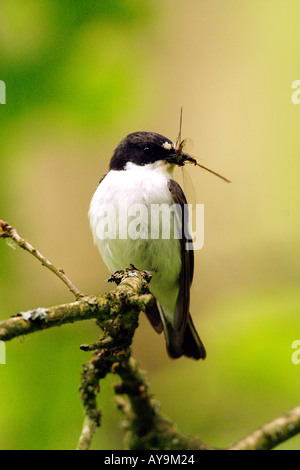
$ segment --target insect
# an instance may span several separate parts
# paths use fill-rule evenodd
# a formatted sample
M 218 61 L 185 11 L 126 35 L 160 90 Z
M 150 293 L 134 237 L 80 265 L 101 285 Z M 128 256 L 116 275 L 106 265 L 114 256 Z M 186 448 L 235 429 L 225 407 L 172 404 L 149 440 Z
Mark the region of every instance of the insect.
M 184 166 L 186 162 L 192 163 L 196 166 L 198 166 L 203 169 L 211 173 L 220 178 L 224 181 L 228 183 L 231 183 L 231 181 L 225 177 L 214 171 L 206 167 L 198 162 L 195 157 L 183 152 L 183 150 L 187 142 L 187 139 L 181 139 L 182 121 L 183 109 L 181 106 L 180 118 L 179 133 L 176 142 L 175 146 L 175 150 L 177 158 L 177 164 L 181 166 Z

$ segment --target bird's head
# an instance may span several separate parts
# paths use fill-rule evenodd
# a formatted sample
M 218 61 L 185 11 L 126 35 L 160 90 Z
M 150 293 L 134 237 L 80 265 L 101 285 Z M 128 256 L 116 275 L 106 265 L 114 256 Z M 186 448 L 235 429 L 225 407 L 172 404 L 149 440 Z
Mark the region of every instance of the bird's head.
M 115 150 L 110 163 L 110 170 L 122 170 L 126 169 L 126 165 L 130 162 L 136 165 L 142 166 L 159 162 L 165 163 L 167 167 L 176 165 L 182 166 L 187 162 L 195 163 L 195 160 L 187 154 L 183 152 L 181 146 L 176 149 L 173 142 L 169 139 L 160 134 L 152 132 L 136 132 L 128 135 L 122 140 Z

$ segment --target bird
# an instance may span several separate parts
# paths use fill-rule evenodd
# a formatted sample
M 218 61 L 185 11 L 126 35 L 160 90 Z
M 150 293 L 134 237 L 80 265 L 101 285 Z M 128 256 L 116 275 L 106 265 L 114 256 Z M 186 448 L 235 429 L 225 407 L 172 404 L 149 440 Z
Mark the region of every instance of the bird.
M 154 305 L 145 312 L 156 333 L 164 333 L 168 355 L 173 359 L 184 356 L 197 360 L 206 358 L 206 351 L 194 325 L 190 312 L 190 292 L 194 270 L 194 255 L 191 238 L 188 231 L 188 213 L 184 209 L 187 203 L 184 192 L 174 178 L 174 170 L 176 166 L 183 166 L 186 162 L 195 163 L 195 159 L 182 151 L 182 145 L 177 149 L 171 140 L 156 132 L 138 131 L 127 135 L 116 147 L 111 158 L 108 171 L 102 178 L 91 200 L 88 215 L 94 242 L 111 274 L 132 264 L 136 269 L 151 274 L 150 291 L 155 299 Z M 169 227 L 170 237 L 164 237 L 161 224 L 163 216 Z

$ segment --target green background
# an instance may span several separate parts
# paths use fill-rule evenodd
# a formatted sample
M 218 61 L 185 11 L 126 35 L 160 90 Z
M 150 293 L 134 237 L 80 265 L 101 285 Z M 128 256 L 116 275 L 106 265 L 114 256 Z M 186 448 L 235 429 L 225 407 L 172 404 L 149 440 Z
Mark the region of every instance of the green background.
M 299 235 L 300 105 L 291 104 L 292 82 L 300 78 L 300 6 L 298 0 L 204 0 L 149 0 L 89 1 L 79 2 L 48 0 L 2 0 L 0 7 L 0 79 L 5 81 L 7 89 L 6 105 L 0 105 L 0 218 L 8 221 L 56 265 L 63 268 L 78 288 L 88 294 L 102 293 L 112 288 L 105 281 L 109 274 L 92 242 L 87 216 L 89 202 L 100 178 L 107 168 L 113 149 L 127 133 L 142 130 L 156 131 L 174 140 L 178 132 L 180 106 L 184 109 L 183 136 L 194 140 L 191 152 L 201 158 L 202 163 L 232 179 L 231 186 L 197 168 L 189 168 L 196 201 L 205 205 L 205 243 L 203 249 L 196 252 L 191 311 L 209 355 L 203 363 L 182 358 L 173 362 L 166 354 L 163 337 L 157 335 L 143 316 L 134 339 L 134 355 L 141 367 L 146 370 L 151 389 L 167 414 L 184 433 L 197 434 L 211 445 L 226 446 L 299 403 L 300 366 L 291 362 L 293 341 L 300 339 L 299 314 Z M 78 390 L 82 365 L 91 356 L 79 350 L 79 344 L 96 341 L 100 333 L 92 321 L 38 333 L 6 343 L 6 365 L 0 365 L 0 449 L 73 449 L 80 434 L 83 416 Z M 61 282 L 21 249 L 14 250 L 0 241 L 0 319 L 38 306 L 45 307 L 74 300 Z M 120 449 L 123 445 L 119 413 L 115 408 L 112 384 L 117 380 L 113 376 L 102 383 L 99 405 L 103 412 L 103 425 L 93 441 L 93 449 Z M 300 437 L 295 437 L 278 448 L 300 449 Z

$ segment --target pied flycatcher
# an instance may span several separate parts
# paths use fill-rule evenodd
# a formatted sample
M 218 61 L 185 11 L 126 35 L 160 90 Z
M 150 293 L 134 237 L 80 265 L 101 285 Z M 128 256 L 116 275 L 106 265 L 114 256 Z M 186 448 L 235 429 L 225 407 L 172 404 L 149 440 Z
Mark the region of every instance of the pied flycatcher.
M 187 154 L 182 152 L 182 148 L 175 149 L 173 142 L 162 135 L 152 132 L 136 132 L 126 136 L 116 148 L 110 162 L 109 170 L 102 179 L 91 201 L 89 212 L 89 218 L 94 241 L 104 261 L 111 273 L 123 269 L 131 264 L 140 270 L 149 272 L 152 276 L 150 290 L 156 299 L 156 306 L 146 313 L 152 325 L 158 333 L 164 332 L 168 354 L 174 359 L 184 355 L 196 359 L 205 359 L 206 352 L 194 326 L 189 310 L 190 300 L 190 291 L 194 268 L 194 255 L 191 241 L 187 229 L 187 212 L 184 208 L 187 203 L 184 193 L 172 176 L 176 165 L 182 166 L 187 162 L 196 163 L 194 159 Z M 167 217 L 167 225 L 170 229 L 170 237 L 162 236 L 162 229 L 157 222 L 162 223 L 163 217 Z M 174 211 L 162 211 L 161 207 L 168 208 L 174 207 Z M 138 209 L 139 217 L 131 219 Z M 187 241 L 190 248 L 186 249 Z

